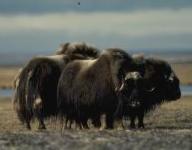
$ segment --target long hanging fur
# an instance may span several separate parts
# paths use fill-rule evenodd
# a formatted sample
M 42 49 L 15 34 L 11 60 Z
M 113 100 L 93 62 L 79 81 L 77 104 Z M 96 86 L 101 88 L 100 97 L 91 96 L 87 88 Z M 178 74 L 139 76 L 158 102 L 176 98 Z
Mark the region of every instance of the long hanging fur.
M 58 101 L 58 108 L 62 117 L 65 117 L 72 121 L 76 121 L 76 122 L 80 127 L 85 125 L 88 118 L 94 119 L 95 118 L 100 118 L 100 114 L 106 114 L 106 128 L 113 128 L 114 114 L 116 110 L 118 104 L 118 100 L 115 91 L 116 88 L 120 86 L 123 77 L 125 73 L 134 69 L 134 65 L 131 57 L 125 52 L 121 50 L 117 49 L 108 49 L 100 55 L 97 59 L 93 60 L 87 60 L 75 61 L 66 66 L 61 75 L 59 80 L 58 87 L 58 93 L 57 97 Z
M 140 107 L 136 109 L 133 109 L 129 108 L 129 114 L 131 121 L 130 127 L 135 129 L 135 119 L 137 116 L 139 121 L 138 123 L 138 127 L 140 128 L 144 128 L 143 118 L 144 118 L 145 113 L 149 112 L 150 111 L 164 102 L 166 102 L 179 99 L 181 95 L 181 94 L 178 77 L 177 77 L 169 64 L 165 61 L 157 59 L 152 58 L 136 57 L 135 56 L 135 61 L 140 64 L 144 67 L 144 72 L 143 77 L 145 81 L 145 87 L 146 91 L 142 91 L 142 103 Z M 146 89 L 153 89 L 152 91 L 148 90 Z
M 13 99 L 14 109 L 16 110 L 19 120 L 27 125 L 27 128 L 30 128 L 30 121 L 36 117 L 39 121 L 39 128 L 46 128 L 43 122 L 43 118 L 49 117 L 53 115 L 56 115 L 57 111 L 56 95 L 57 91 L 57 86 L 58 80 L 62 70 L 66 64 L 74 60 L 79 59 L 89 59 L 94 56 L 87 57 L 90 56 L 84 52 L 82 55 L 83 49 L 80 51 L 74 46 L 69 49 L 66 46 L 65 52 L 70 54 L 68 55 L 63 54 L 50 56 L 45 56 L 34 58 L 23 68 L 17 77 L 15 81 L 15 94 Z M 91 49 L 86 48 L 86 52 L 93 51 L 99 53 L 98 49 L 92 47 Z M 87 48 L 84 43 L 82 47 Z M 80 43 L 77 47 L 81 47 Z M 70 46 L 74 45 L 73 43 Z
M 57 87 L 58 78 L 59 78 L 61 70 L 57 63 L 55 61 L 45 58 L 36 58 L 29 62 L 23 69 L 19 76 L 18 86 L 17 87 L 15 92 L 14 103 L 18 116 L 21 122 L 26 123 L 28 128 L 30 128 L 29 125 L 30 121 L 33 117 L 35 112 L 34 111 L 35 99 L 36 101 L 38 97 L 42 106 L 46 108 L 41 114 L 41 115 L 45 117 L 45 116 L 50 115 L 51 111 L 55 113 L 56 109 L 56 104 L 54 104 L 54 103 L 56 96 L 56 88 L 51 88 L 53 87 Z M 46 101 L 42 101 L 42 99 L 46 99 Z M 45 96 L 47 97 L 42 97 Z

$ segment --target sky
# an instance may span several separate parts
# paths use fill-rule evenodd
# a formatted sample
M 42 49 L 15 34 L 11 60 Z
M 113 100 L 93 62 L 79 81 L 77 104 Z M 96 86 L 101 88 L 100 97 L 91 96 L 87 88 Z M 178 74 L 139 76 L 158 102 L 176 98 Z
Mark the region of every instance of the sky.
M 0 53 L 15 52 L 13 53 L 22 52 L 26 53 L 35 52 L 43 53 L 52 52 L 58 47 L 60 43 L 67 42 L 79 42 L 83 41 L 99 48 L 118 47 L 128 50 L 135 50 L 139 49 L 150 50 L 160 50 L 164 51 L 169 49 L 174 50 L 192 50 L 192 0 L 96 0 L 16 0 L 0 0 Z

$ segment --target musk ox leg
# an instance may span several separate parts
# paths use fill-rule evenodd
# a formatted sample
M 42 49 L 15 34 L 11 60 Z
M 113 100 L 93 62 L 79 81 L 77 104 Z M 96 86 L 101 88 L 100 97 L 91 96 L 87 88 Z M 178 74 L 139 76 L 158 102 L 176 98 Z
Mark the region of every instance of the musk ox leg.
M 123 118 L 117 118 L 119 119 L 115 119 L 117 120 L 115 121 L 117 125 L 117 128 L 118 130 L 125 129 L 124 123 L 123 122 Z
M 106 127 L 104 128 L 109 129 L 113 129 L 114 119 L 113 114 L 112 116 L 112 112 L 111 114 L 107 114 L 106 117 Z
M 134 115 L 133 114 L 130 118 L 130 127 L 131 129 L 135 129 L 136 128 L 135 121 L 136 116 Z
M 30 120 L 27 120 L 26 123 L 26 127 L 27 129 L 31 130 Z
M 38 129 L 46 129 L 43 119 L 44 118 L 43 115 L 43 108 L 42 99 L 41 98 L 37 98 L 34 103 L 34 111 L 39 123 Z
M 144 117 L 144 111 L 141 111 L 138 115 L 138 128 L 144 128 L 144 121 L 143 123 Z
M 39 120 L 39 124 L 38 128 L 39 130 L 46 129 L 43 119 L 41 119 Z
M 81 122 L 83 129 L 89 129 L 88 122 L 88 118 L 84 116 L 84 117 L 81 118 Z
M 73 120 L 67 117 L 66 117 L 65 121 L 65 125 L 64 128 L 67 129 L 71 129 L 72 128 Z
M 80 119 L 76 119 L 75 121 L 76 127 L 74 127 L 81 130 L 82 128 L 82 123 Z
M 89 127 L 87 123 L 87 120 L 83 120 L 82 123 L 83 128 L 85 129 L 89 129 Z
M 67 128 L 71 129 L 72 128 L 73 120 L 69 120 L 69 127 Z
M 65 121 L 64 129 L 68 129 L 68 122 L 72 122 L 68 120 L 70 119 L 67 117 L 66 116 Z
M 95 128 L 100 128 L 101 126 L 101 120 L 100 115 L 95 116 L 92 120 L 92 124 L 93 124 Z

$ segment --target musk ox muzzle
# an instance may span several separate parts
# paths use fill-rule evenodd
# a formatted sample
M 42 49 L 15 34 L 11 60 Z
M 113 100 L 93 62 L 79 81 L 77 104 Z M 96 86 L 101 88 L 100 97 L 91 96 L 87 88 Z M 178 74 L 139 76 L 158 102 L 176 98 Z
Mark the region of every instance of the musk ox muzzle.
M 142 99 L 141 88 L 142 77 L 141 76 L 139 72 L 131 72 L 127 73 L 123 82 L 119 90 L 120 96 L 123 102 L 124 107 L 128 108 L 130 107 L 135 108 L 140 107 Z

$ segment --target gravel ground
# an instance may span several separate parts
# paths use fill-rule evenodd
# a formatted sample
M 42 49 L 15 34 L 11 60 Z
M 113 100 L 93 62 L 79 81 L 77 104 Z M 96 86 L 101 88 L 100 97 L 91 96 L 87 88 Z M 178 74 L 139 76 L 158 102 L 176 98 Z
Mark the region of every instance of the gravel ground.
M 139 149 L 148 150 L 167 149 L 172 150 L 170 149 L 179 150 L 192 150 L 192 130 L 187 129 L 179 130 L 157 130 L 153 130 L 133 131 L 128 130 L 118 131 L 65 131 L 62 135 L 59 133 L 51 132 L 29 133 L 8 133 L 0 135 L 0 149 L 5 150 L 9 149 L 22 150 L 26 149 L 29 150 L 43 150 L 41 149 L 50 150 L 62 149 L 71 150 L 77 150 L 75 149 L 81 150 L 96 149 L 103 150 L 108 149 L 112 150 L 121 149 L 123 150 L 128 149 L 132 149 L 136 150 Z

